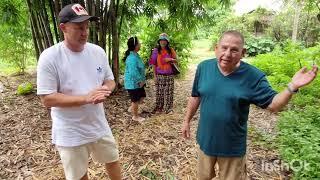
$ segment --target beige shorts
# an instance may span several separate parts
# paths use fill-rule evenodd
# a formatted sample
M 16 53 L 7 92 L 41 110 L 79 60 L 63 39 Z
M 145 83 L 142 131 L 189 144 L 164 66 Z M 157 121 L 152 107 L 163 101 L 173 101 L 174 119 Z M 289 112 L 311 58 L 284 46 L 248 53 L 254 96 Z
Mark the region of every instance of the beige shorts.
M 115 140 L 113 136 L 106 136 L 96 141 L 82 145 L 74 147 L 66 147 L 56 146 L 60 156 L 64 170 L 65 174 L 67 180 L 78 180 L 86 174 L 88 167 L 88 163 L 90 154 L 95 161 L 101 163 L 109 163 L 113 162 L 118 161 L 119 157 L 119 152 L 117 148 Z
M 198 152 L 198 179 L 201 180 L 207 180 L 211 179 L 218 180 L 216 179 L 223 180 L 246 180 L 248 179 L 246 169 L 246 156 L 240 157 L 224 157 L 210 156 L 206 155 L 199 147 Z

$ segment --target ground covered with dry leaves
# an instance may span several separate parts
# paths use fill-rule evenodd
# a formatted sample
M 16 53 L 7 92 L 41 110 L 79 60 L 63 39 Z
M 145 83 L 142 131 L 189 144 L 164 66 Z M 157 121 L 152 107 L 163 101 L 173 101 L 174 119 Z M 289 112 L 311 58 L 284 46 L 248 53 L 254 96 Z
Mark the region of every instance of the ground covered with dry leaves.
M 129 98 L 126 91 L 120 90 L 104 103 L 109 123 L 119 146 L 120 156 L 124 179 L 196 179 L 196 155 L 197 150 L 195 138 L 198 114 L 192 124 L 192 140 L 184 140 L 181 136 L 180 130 L 187 102 L 187 98 L 190 94 L 195 67 L 192 67 L 186 76 L 175 81 L 175 97 L 173 114 L 159 114 L 155 115 L 148 112 L 152 110 L 155 94 L 152 80 L 148 81 L 146 103 L 142 115 L 148 119 L 141 124 L 132 121 L 128 112 Z M 35 84 L 35 74 L 16 77 L 2 77 L 2 82 L 5 88 L 0 95 L 0 179 L 64 179 L 63 171 L 58 154 L 51 142 L 51 121 L 47 110 L 41 105 L 38 97 L 34 94 L 23 96 L 16 96 L 15 90 L 18 83 L 28 80 Z M 267 138 L 273 138 L 276 134 L 275 128 L 276 115 L 252 106 L 250 114 L 248 150 L 247 156 L 248 162 L 248 173 L 251 179 L 287 179 L 290 173 L 278 170 L 266 172 L 263 168 L 263 163 L 278 160 L 279 156 L 275 147 L 264 143 L 262 134 L 268 134 Z M 102 166 L 91 161 L 88 172 L 90 179 L 106 179 L 106 175 Z

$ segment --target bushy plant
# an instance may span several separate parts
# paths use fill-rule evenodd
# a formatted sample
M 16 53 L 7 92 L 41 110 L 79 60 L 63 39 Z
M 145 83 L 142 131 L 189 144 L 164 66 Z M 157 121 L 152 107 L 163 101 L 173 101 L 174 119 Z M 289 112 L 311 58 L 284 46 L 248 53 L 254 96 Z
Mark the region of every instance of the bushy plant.
M 29 62 L 27 61 L 32 54 L 33 50 L 31 34 L 31 30 L 29 27 L 29 23 L 27 13 L 26 3 L 21 0 L 15 1 L 5 0 L 0 2 L 0 17 L 4 17 L 0 19 L 0 32 L 1 30 L 0 37 L 1 41 L 0 46 L 0 58 L 4 60 L 8 64 L 13 65 L 19 72 L 24 73 L 25 70 Z
M 17 89 L 17 94 L 20 95 L 25 95 L 30 94 L 34 91 L 34 87 L 33 87 L 32 83 L 28 82 L 23 82 L 25 83 L 20 84 Z
M 270 52 L 274 49 L 275 44 L 272 39 L 263 37 L 249 37 L 251 38 L 247 38 L 246 41 L 245 48 L 246 46 L 248 56 L 255 56 L 259 54 L 264 54 Z
M 240 17 L 230 14 L 227 15 L 222 17 L 220 21 L 216 23 L 218 24 L 212 28 L 212 34 L 210 37 L 211 41 L 215 44 L 217 43 L 222 33 L 229 30 L 236 30 L 240 32 L 245 36 L 243 37 L 247 37 L 251 36 L 251 32 L 247 29 L 249 29 L 245 17 L 242 16 Z
M 298 166 L 293 168 L 294 175 L 294 179 L 320 179 L 320 108 L 319 104 L 314 106 L 306 106 L 303 110 L 297 109 L 293 111 L 288 111 L 282 113 L 277 127 L 279 131 L 279 135 L 278 138 L 280 143 L 279 147 L 281 155 L 285 160 L 286 162 L 291 163 L 295 161 L 300 163 L 307 164 L 307 166 L 303 167 Z
M 294 96 L 291 102 L 291 109 L 281 114 L 277 125 L 278 129 L 279 150 L 283 160 L 291 165 L 291 171 L 293 169 L 294 179 L 320 179 L 320 113 L 319 100 L 320 96 L 319 92 L 320 86 L 320 79 L 318 78 L 308 86 L 301 89 L 299 93 Z M 304 49 L 300 46 L 291 42 L 289 42 L 281 47 L 279 46 L 271 53 L 259 55 L 253 60 L 251 62 L 260 69 L 266 73 L 267 77 L 271 84 L 276 90 L 281 91 L 286 88 L 287 83 L 290 82 L 292 77 L 302 66 L 306 66 L 310 69 L 311 65 L 315 63 L 319 63 L 320 50 L 320 46 Z M 300 163 L 307 163 L 307 168 L 299 167 Z M 294 166 L 293 162 L 298 163 L 297 166 L 293 167 Z
M 252 64 L 257 67 L 264 72 L 267 76 L 271 75 L 275 76 L 276 75 L 285 75 L 291 77 L 293 76 L 296 71 L 300 69 L 300 62 L 304 65 L 308 63 L 304 60 L 300 60 L 299 56 L 295 56 L 291 54 L 281 54 L 270 53 L 266 54 L 263 54 L 259 55 L 255 58 L 252 60 Z

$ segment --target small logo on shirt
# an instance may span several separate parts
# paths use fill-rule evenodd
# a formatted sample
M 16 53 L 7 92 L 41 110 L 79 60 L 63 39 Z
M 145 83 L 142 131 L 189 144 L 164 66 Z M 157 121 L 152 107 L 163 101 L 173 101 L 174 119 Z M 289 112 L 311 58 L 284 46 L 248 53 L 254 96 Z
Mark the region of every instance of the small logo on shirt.
M 98 73 L 101 73 L 102 72 L 102 68 L 100 67 L 98 67 L 97 70 Z

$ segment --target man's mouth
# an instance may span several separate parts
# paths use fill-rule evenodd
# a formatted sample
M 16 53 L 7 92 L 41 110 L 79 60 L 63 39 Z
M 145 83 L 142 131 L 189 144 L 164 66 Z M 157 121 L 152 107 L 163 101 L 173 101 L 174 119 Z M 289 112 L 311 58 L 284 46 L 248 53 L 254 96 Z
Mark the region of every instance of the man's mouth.
M 229 60 L 223 60 L 222 58 L 221 62 L 228 63 L 231 61 Z

